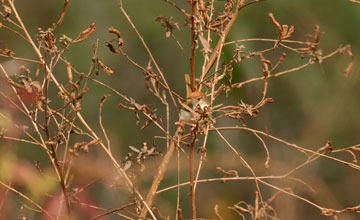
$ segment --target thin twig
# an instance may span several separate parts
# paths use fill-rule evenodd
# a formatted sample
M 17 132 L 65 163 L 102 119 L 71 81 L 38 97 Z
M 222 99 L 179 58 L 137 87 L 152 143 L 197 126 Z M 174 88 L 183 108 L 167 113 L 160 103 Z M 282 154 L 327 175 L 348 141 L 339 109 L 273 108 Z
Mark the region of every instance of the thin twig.
M 180 147 L 178 147 L 176 148 L 177 154 L 177 181 L 178 185 L 177 190 L 177 195 L 176 212 L 176 220 L 178 220 L 179 216 L 178 217 L 179 212 L 178 211 L 180 208 L 180 189 L 181 175 L 181 171 L 180 154 Z M 180 146 L 180 140 L 179 138 L 176 146 Z
M 220 52 L 221 54 L 221 49 L 232 27 L 232 26 L 237 18 L 241 9 L 243 8 L 246 2 L 246 0 L 239 0 L 236 8 L 231 20 L 229 22 L 225 28 L 224 31 L 222 38 L 219 39 L 216 45 L 211 54 L 207 65 L 201 76 L 200 81 L 203 81 L 206 77 L 208 73 L 213 65 Z
M 192 11 L 191 20 L 191 56 L 190 60 L 191 78 L 191 88 L 194 93 L 195 90 L 195 57 L 196 47 L 196 43 L 195 39 L 196 35 L 195 21 L 196 5 L 197 1 L 193 0 L 190 0 L 190 6 Z
M 8 190 L 13 192 L 22 198 L 29 202 L 35 206 L 45 214 L 51 219 L 55 220 L 56 219 L 52 216 L 43 208 L 33 200 L 28 197 L 20 192 L 18 191 L 14 188 L 8 185 L 1 181 L 0 180 L 0 185 L 1 185 L 7 189 Z
M 240 154 L 228 141 L 221 133 L 218 128 L 214 128 L 214 129 L 221 138 L 226 144 L 238 157 L 241 161 L 244 166 L 249 169 L 249 170 L 254 177 L 256 187 L 260 197 L 260 201 L 265 211 L 265 204 L 262 198 L 262 196 L 260 188 L 258 183 L 258 179 L 254 171 L 251 167 L 247 162 Z M 267 219 L 267 217 L 265 214 L 265 218 Z
M 118 208 L 113 209 L 105 212 L 106 213 L 103 213 L 91 218 L 90 220 L 93 220 L 98 219 L 105 216 L 109 215 L 113 213 L 127 208 L 135 204 L 136 203 L 129 203 L 129 204 L 122 206 Z
M 123 4 L 122 0 L 119 0 L 120 9 L 121 11 L 124 15 L 129 23 L 132 27 L 135 32 L 142 43 L 142 44 L 147 52 L 152 62 L 155 66 L 163 81 L 165 86 L 165 88 L 169 93 L 173 103 L 178 111 L 177 104 L 173 95 L 172 91 L 169 86 L 164 75 L 153 56 L 151 52 L 144 39 L 134 24 L 127 13 L 123 7 Z
M 143 210 L 149 211 L 149 212 L 155 220 L 156 219 L 155 215 L 153 213 L 150 208 L 152 204 L 148 205 L 148 204 L 143 198 L 139 191 L 135 189 L 133 184 L 131 180 L 124 170 L 119 164 L 105 145 L 101 142 L 100 141 L 100 145 L 107 155 L 111 160 L 116 169 L 117 173 L 118 171 L 119 176 L 124 178 L 126 182 L 126 184 L 130 192 L 132 192 L 133 191 L 144 205 L 144 209 Z M 93 130 L 87 123 L 79 112 L 77 112 L 77 116 L 79 119 L 95 139 L 99 139 L 95 132 Z
M 206 153 L 207 149 L 206 149 L 208 138 L 208 136 L 209 132 L 208 132 L 210 125 L 208 124 L 205 129 L 204 134 L 205 134 L 203 144 L 201 150 L 201 155 L 195 179 L 194 189 L 194 193 L 196 192 L 197 182 L 199 178 L 200 173 L 202 165 L 206 158 Z
M 64 5 L 63 10 L 60 17 L 58 21 L 54 27 L 54 29 L 62 23 L 65 16 L 67 10 L 68 4 L 70 0 L 64 0 Z
M 161 163 L 155 176 L 154 177 L 153 181 L 146 198 L 146 204 L 150 207 L 151 207 L 157 191 L 159 185 L 163 178 L 169 164 L 171 158 L 173 154 L 176 147 L 177 140 L 181 140 L 181 127 L 179 126 L 176 131 L 174 137 L 171 142 L 169 147 Z M 148 211 L 145 207 L 141 210 L 140 219 L 144 219 L 145 218 Z
M 8 0 L 9 4 L 13 11 L 15 16 L 19 23 L 26 36 L 27 40 L 28 40 L 32 47 L 35 51 L 39 58 L 41 63 L 43 64 L 44 62 L 43 57 L 40 51 L 35 44 L 27 30 L 27 29 L 22 21 L 22 20 L 19 15 L 14 4 L 15 1 L 13 0 Z
M 249 128 L 245 127 L 217 127 L 216 130 L 245 130 L 254 133 L 260 134 L 264 136 L 272 139 L 279 142 L 296 149 L 300 152 L 304 152 L 309 153 L 338 162 L 355 169 L 358 170 L 360 170 L 360 166 L 356 164 L 339 159 L 322 153 L 316 152 L 312 150 L 301 147 L 295 144 L 290 143 L 284 140 L 274 136 L 262 131 Z
M 192 211 L 192 217 L 193 219 L 197 219 L 196 216 L 196 206 L 195 193 L 194 174 L 194 152 L 196 136 L 194 133 L 191 134 L 191 141 L 190 146 L 189 159 L 190 181 L 190 195 Z
M 110 143 L 110 139 L 109 139 L 106 131 L 103 125 L 102 120 L 102 113 L 103 105 L 106 100 L 108 96 L 109 95 L 104 95 L 101 100 L 100 102 L 99 109 L 99 123 L 102 130 L 107 143 L 107 147 L 110 152 L 111 150 Z

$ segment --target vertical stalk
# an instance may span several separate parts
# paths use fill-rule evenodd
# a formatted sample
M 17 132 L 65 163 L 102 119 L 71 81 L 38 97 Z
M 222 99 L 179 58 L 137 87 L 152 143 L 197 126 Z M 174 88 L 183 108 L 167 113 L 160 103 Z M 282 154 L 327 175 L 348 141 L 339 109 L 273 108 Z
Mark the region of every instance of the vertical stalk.
M 196 136 L 196 131 L 195 131 L 191 134 L 190 153 L 189 157 L 190 169 L 190 195 L 192 211 L 192 218 L 195 219 L 196 219 L 196 206 L 195 193 L 194 174 L 194 152 Z
M 192 214 L 192 218 L 195 219 L 196 219 L 196 208 L 195 195 L 194 178 L 194 147 L 192 144 L 190 147 L 190 154 L 189 158 L 190 164 L 190 196 L 191 200 Z
M 182 131 L 180 126 L 179 126 L 176 131 L 174 137 L 171 142 L 169 147 L 158 169 L 157 173 L 154 177 L 153 181 L 146 198 L 145 202 L 148 206 L 148 207 L 152 207 L 152 204 L 156 194 L 157 189 L 165 174 L 167 168 L 169 164 L 171 158 L 174 152 L 177 143 L 181 138 Z M 143 207 L 139 219 L 145 219 L 148 211 L 149 210 L 145 207 Z
M 54 144 L 50 144 L 51 150 L 52 159 L 54 160 L 55 169 L 57 169 L 59 175 L 59 179 L 63 194 L 67 210 L 67 214 L 69 219 L 72 219 L 72 214 L 70 202 L 67 193 L 66 183 L 64 174 L 64 170 L 60 167 L 56 151 L 56 148 Z M 45 72 L 44 81 L 45 79 L 44 90 L 45 99 L 44 106 L 44 115 L 45 119 L 44 121 L 44 125 L 46 136 L 48 140 L 51 138 L 49 130 L 49 126 L 50 118 L 48 108 L 48 95 L 49 81 L 49 77 L 48 72 L 46 66 L 46 59 L 44 59 L 45 65 Z
M 191 30 L 192 34 L 191 43 L 191 57 L 190 61 L 191 69 L 191 88 L 194 93 L 195 89 L 195 57 L 196 47 L 195 40 L 196 36 L 195 23 L 196 2 L 196 0 L 191 0 L 192 15 L 191 18 Z

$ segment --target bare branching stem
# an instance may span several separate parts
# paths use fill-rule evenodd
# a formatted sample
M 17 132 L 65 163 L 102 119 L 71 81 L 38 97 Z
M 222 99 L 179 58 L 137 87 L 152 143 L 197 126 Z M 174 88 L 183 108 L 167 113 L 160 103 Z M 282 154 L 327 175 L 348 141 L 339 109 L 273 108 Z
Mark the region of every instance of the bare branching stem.
M 129 23 L 132 27 L 138 37 L 148 54 L 153 64 L 155 65 L 156 69 L 160 75 L 163 82 L 165 86 L 165 88 L 169 93 L 173 103 L 176 108 L 177 108 L 177 104 L 175 100 L 174 96 L 170 88 L 164 75 L 156 61 L 151 52 L 144 39 L 136 27 L 123 7 L 123 3 L 122 0 L 119 0 L 120 9 L 123 14 Z
M 290 39 L 295 29 L 293 25 L 281 24 L 273 13 L 269 13 L 270 20 L 277 31 L 277 39 L 261 38 L 249 38 L 225 42 L 241 11 L 247 6 L 265 0 L 235 0 L 221 1 L 187 0 L 185 4 L 169 0 L 161 0 L 186 19 L 186 27 L 192 33 L 187 35 L 188 48 L 183 48 L 183 40 L 173 30 L 181 31 L 178 21 L 174 21 L 175 16 L 163 17 L 161 24 L 166 30 L 166 37 L 175 41 L 184 54 L 184 61 L 190 66 L 191 80 L 186 73 L 187 98 L 178 94 L 168 82 L 169 77 L 180 78 L 173 75 L 166 75 L 152 53 L 143 36 L 124 7 L 123 0 L 119 0 L 120 10 L 147 54 L 148 60 L 147 67 L 137 62 L 138 58 L 125 49 L 123 37 L 119 30 L 109 27 L 109 32 L 116 35 L 116 39 L 104 43 L 110 52 L 122 56 L 145 76 L 145 87 L 156 100 L 162 102 L 140 104 L 134 99 L 97 75 L 105 72 L 109 78 L 116 76 L 116 69 L 103 63 L 109 62 L 98 56 L 99 40 L 93 46 L 87 74 L 77 70 L 74 64 L 63 55 L 70 50 L 70 45 L 79 43 L 88 39 L 96 29 L 94 22 L 74 40 L 64 35 L 59 37 L 55 30 L 65 20 L 70 0 L 64 0 L 60 16 L 48 29 L 38 29 L 37 35 L 31 36 L 15 6 L 15 0 L 2 0 L 0 29 L 5 29 L 25 45 L 30 45 L 36 58 L 32 59 L 17 56 L 10 46 L 12 42 L 1 41 L 0 56 L 8 59 L 24 61 L 32 66 L 19 66 L 20 74 L 14 75 L 0 63 L 0 73 L 4 76 L 10 92 L 0 90 L 0 98 L 13 107 L 11 111 L 0 109 L 0 125 L 4 120 L 5 128 L 0 128 L 0 140 L 20 142 L 40 149 L 46 153 L 61 192 L 61 201 L 57 212 L 54 216 L 38 202 L 22 193 L 6 182 L 0 180 L 0 186 L 5 188 L 6 193 L 11 192 L 30 204 L 22 206 L 53 220 L 61 218 L 72 219 L 78 214 L 72 212 L 72 203 L 102 211 L 90 219 L 99 219 L 109 215 L 138 220 L 166 218 L 160 207 L 154 206 L 154 202 L 161 193 L 177 188 L 175 220 L 183 220 L 185 215 L 195 220 L 202 210 L 195 203 L 204 204 L 204 196 L 196 188 L 199 183 L 238 181 L 251 181 L 255 189 L 254 203 L 250 204 L 246 201 L 240 201 L 229 208 L 235 211 L 245 220 L 249 214 L 252 219 L 277 219 L 277 213 L 271 203 L 280 195 L 288 196 L 320 210 L 322 215 L 337 219 L 339 214 L 360 212 L 360 204 L 337 210 L 324 207 L 316 199 L 308 199 L 291 188 L 278 185 L 292 183 L 302 186 L 312 193 L 316 190 L 315 185 L 295 176 L 299 171 L 322 159 L 346 166 L 355 171 L 360 171 L 358 155 L 360 144 L 336 149 L 330 141 L 316 150 L 297 145 L 263 131 L 247 127 L 247 121 L 258 116 L 266 103 L 274 103 L 269 91 L 273 78 L 302 70 L 312 65 L 316 65 L 340 53 L 351 59 L 344 71 L 345 78 L 355 65 L 351 45 L 341 46 L 324 55 L 320 46 L 321 26 L 315 25 L 314 34 L 308 34 L 304 41 Z M 104 104 L 108 95 L 103 95 L 98 107 L 98 127 L 92 127 L 82 112 L 83 97 L 87 97 L 93 82 L 119 97 L 121 101 L 118 107 L 135 113 L 137 125 L 146 119 L 140 129 L 155 128 L 160 134 L 153 136 L 151 148 L 145 140 L 141 149 L 129 145 L 132 152 L 120 159 L 112 152 L 111 139 L 103 122 Z M 78 195 L 105 178 L 113 178 L 114 172 L 125 187 L 132 201 L 111 210 L 83 203 Z M 105 160 L 110 162 L 114 167 L 85 184 L 79 189 L 69 187 L 78 184 L 73 171 L 76 156 L 89 152 L 89 146 L 96 146 L 105 156 Z M 205 168 L 210 134 L 223 141 L 225 152 L 235 155 L 236 168 L 230 169 L 220 164 L 215 168 L 222 177 L 199 179 Z M 286 170 L 267 169 L 268 175 L 259 175 L 264 169 L 259 170 L 258 166 L 270 167 L 270 158 L 275 152 L 270 147 L 269 140 L 294 151 L 299 155 L 300 162 Z M 225 131 L 241 131 L 256 137 L 256 143 L 263 148 L 263 163 L 253 164 L 232 139 L 226 138 Z M 161 160 L 145 198 L 141 193 L 146 185 L 139 181 L 138 175 L 133 175 L 139 167 L 142 171 L 149 157 Z M 256 97 L 257 103 L 248 104 L 240 97 L 233 105 L 227 95 L 243 86 L 257 82 L 262 87 Z M 261 61 L 262 71 L 234 77 L 236 64 L 241 66 L 246 59 Z M 175 149 L 177 153 L 177 183 L 166 188 L 158 189 L 170 167 Z M 189 163 L 189 182 L 181 182 L 183 158 Z M 195 170 L 195 145 L 200 139 L 201 153 L 198 165 Z M 185 213 L 180 204 L 184 197 L 191 202 L 191 213 Z M 283 67 L 293 55 L 303 60 L 296 66 Z M 203 62 L 201 74 L 196 73 L 197 56 L 202 56 Z M 223 209 L 216 204 L 213 211 L 218 219 L 222 220 Z M 58 73 L 59 65 L 66 65 L 65 81 Z M 245 167 L 250 175 L 240 177 L 239 164 Z M 224 47 L 234 52 L 230 59 L 224 59 Z M 190 195 L 180 193 L 183 186 L 190 187 Z M 218 126 L 231 121 L 236 123 L 228 127 Z M 248 48 L 248 42 L 256 44 L 258 49 Z M 175 109 L 180 117 L 178 121 L 172 114 Z M 4 198 L 0 202 L 0 209 L 6 207 Z M 43 174 L 39 161 L 34 166 Z M 270 193 L 262 194 L 263 188 L 270 189 Z M 168 103 L 167 92 L 172 99 Z M 11 116 L 19 113 L 19 119 Z M 24 138 L 16 136 L 20 131 Z M 346 0 L 356 3 L 360 0 Z M 185 129 L 185 125 L 190 126 L 190 130 Z M 175 121 L 176 127 L 170 126 Z M 57 198 L 54 194 L 48 197 Z M 225 98 L 220 101 L 216 97 Z M 58 103 L 63 103 L 59 108 Z
M 27 39 L 33 48 L 39 58 L 41 63 L 43 63 L 44 62 L 43 57 L 40 51 L 37 47 L 32 39 L 32 38 L 28 32 L 27 29 L 24 24 L 21 18 L 18 13 L 16 8 L 14 4 L 15 1 L 13 0 L 8 0 L 9 4 L 13 11 L 15 16 L 19 23 L 22 29 L 25 34 Z
M 166 153 L 163 158 L 161 163 L 158 168 L 158 170 L 155 176 L 154 177 L 153 181 L 146 198 L 145 203 L 150 207 L 152 206 L 154 198 L 155 198 L 156 192 L 164 176 L 171 159 L 176 147 L 177 140 L 181 140 L 181 129 L 183 129 L 179 126 L 176 131 L 174 137 L 171 141 L 169 148 L 168 148 Z M 148 210 L 144 207 L 141 211 L 141 212 L 139 220 L 145 218 L 147 214 Z
M 222 48 L 225 41 L 234 23 L 238 16 L 240 11 L 244 6 L 246 2 L 246 0 L 239 0 L 236 8 L 232 18 L 227 25 L 224 30 L 222 34 L 222 36 L 217 43 L 211 54 L 208 62 L 206 66 L 204 71 L 201 76 L 200 81 L 201 82 L 205 79 L 208 73 L 212 67 L 215 62 L 216 59 L 221 51 L 220 49 Z

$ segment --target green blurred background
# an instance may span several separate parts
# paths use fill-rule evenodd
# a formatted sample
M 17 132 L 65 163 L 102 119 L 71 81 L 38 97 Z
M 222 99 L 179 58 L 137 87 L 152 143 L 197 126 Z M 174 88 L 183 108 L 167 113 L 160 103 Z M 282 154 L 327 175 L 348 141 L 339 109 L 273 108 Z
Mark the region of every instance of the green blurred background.
M 248 127 L 268 131 L 273 135 L 306 148 L 316 150 L 330 140 L 336 148 L 342 148 L 360 143 L 359 133 L 360 125 L 359 59 L 360 51 L 360 5 L 343 0 L 292 1 L 280 0 L 262 2 L 243 9 L 227 40 L 250 38 L 276 38 L 278 34 L 267 15 L 271 12 L 281 24 L 295 25 L 295 31 L 291 39 L 305 41 L 307 34 L 314 34 L 315 24 L 319 25 L 322 32 L 320 47 L 325 55 L 335 50 L 341 45 L 351 44 L 355 60 L 354 66 L 348 77 L 344 77 L 343 73 L 351 58 L 339 55 L 296 72 L 270 79 L 268 96 L 274 98 L 274 104 L 266 104 L 257 118 L 247 118 Z M 98 58 L 116 72 L 112 77 L 102 72 L 97 78 L 139 102 L 149 104 L 163 114 L 165 110 L 161 103 L 146 90 L 142 73 L 121 56 L 113 54 L 104 45 L 114 37 L 107 32 L 109 27 L 114 27 L 120 31 L 124 40 L 123 50 L 138 63 L 145 67 L 150 59 L 136 35 L 119 10 L 118 1 L 71 0 L 62 25 L 54 33 L 58 37 L 64 34 L 74 39 L 94 21 L 97 28 L 94 34 L 84 42 L 72 45 L 64 56 L 80 72 L 88 73 L 92 57 L 92 45 L 99 39 Z M 183 73 L 189 72 L 190 32 L 183 24 L 185 20 L 177 10 L 160 0 L 124 0 L 125 9 L 144 38 L 172 88 L 181 95 L 185 95 Z M 302 185 L 291 182 L 270 181 L 281 187 L 291 186 L 295 192 L 324 207 L 339 209 L 360 204 L 360 191 L 356 189 L 360 182 L 359 173 L 341 164 L 325 159 L 320 159 L 297 172 L 295 176 L 301 178 L 314 188 L 314 193 Z M 245 132 L 233 131 L 224 133 L 259 175 L 282 175 L 306 159 L 303 155 L 280 143 L 265 139 L 270 150 L 271 158 L 270 169 L 263 168 L 266 156 L 261 144 L 253 135 Z M 125 157 L 130 145 L 140 148 L 143 142 L 151 143 L 153 137 L 162 133 L 152 125 L 144 130 L 135 124 L 135 113 L 115 107 L 124 100 L 112 94 L 104 105 L 103 121 L 111 141 L 113 151 L 119 161 Z M 242 200 L 253 204 L 255 187 L 253 181 L 199 184 L 198 201 L 199 217 L 215 218 L 213 208 L 215 204 L 220 204 L 220 212 L 228 219 L 239 219 L 236 213 L 226 208 Z M 18 12 L 33 37 L 39 27 L 45 30 L 59 19 L 64 1 L 16 1 Z M 209 136 L 208 155 L 201 178 L 222 177 L 214 168 L 219 165 L 224 169 L 235 169 L 242 175 L 250 175 L 225 145 L 214 133 Z M 319 210 L 301 201 L 282 195 L 274 202 L 273 206 L 281 219 L 326 219 Z M 85 183 L 106 170 L 106 166 L 112 166 L 98 148 L 95 153 L 80 156 L 76 161 L 77 167 L 73 172 Z M 12 160 L 39 161 L 44 170 L 50 164 L 46 155 L 41 149 L 23 144 L 0 142 L 1 150 L 14 156 Z M 82 112 L 92 126 L 98 128 L 98 110 L 101 97 L 112 92 L 92 83 L 82 103 Z M 250 104 L 256 104 L 262 97 L 262 82 L 257 82 L 233 91 L 227 100 L 217 99 L 216 103 L 238 103 L 241 99 Z M 92 195 L 102 207 L 115 208 L 128 198 L 113 198 L 113 192 L 121 194 L 123 189 L 108 188 L 109 182 L 91 188 Z M 0 39 L 19 56 L 37 59 L 30 46 L 19 42 L 19 38 L 6 30 L 0 29 Z M 241 81 L 262 75 L 262 64 L 255 59 L 244 61 L 234 68 L 234 80 Z M 171 16 L 179 23 L 181 30 L 174 33 L 185 49 L 186 55 L 178 48 L 174 40 L 165 37 L 165 31 L 155 19 L 158 15 Z M 176 190 L 166 193 L 156 201 L 162 211 L 173 219 Z M 142 192 L 146 192 L 146 184 L 151 182 L 153 174 L 151 170 L 155 165 L 153 161 L 148 161 L 146 173 L 138 174 Z M 289 52 L 288 58 L 278 70 L 287 70 L 305 62 L 300 57 Z M 191 217 L 187 186 L 183 191 L 182 206 L 185 218 Z M 176 184 L 176 168 L 174 163 L 161 187 Z M 255 43 L 245 43 L 247 52 L 268 48 L 269 44 Z M 0 57 L 1 61 L 12 75 L 18 70 L 6 58 Z M 59 64 L 54 74 L 66 80 L 66 67 Z M 265 199 L 269 198 L 275 191 L 265 186 L 260 186 Z M 358 214 L 342 214 L 339 219 L 358 219 Z M 91 162 L 100 167 L 94 173 L 85 166 Z M 188 179 L 186 158 L 183 158 L 184 165 L 183 182 Z M 231 58 L 233 47 L 224 49 L 224 57 Z M 281 51 L 265 58 L 275 63 Z M 351 161 L 350 155 L 342 154 L 336 157 Z M 231 125 L 231 121 L 222 121 L 216 126 Z M 172 109 L 172 125 L 176 120 L 176 111 Z M 165 151 L 164 142 L 159 141 L 159 150 Z M 187 8 L 186 1 L 180 1 L 178 6 Z M 25 65 L 35 73 L 36 65 Z M 197 62 L 197 71 L 201 71 L 201 62 Z M 54 96 L 58 94 L 54 87 Z M 198 53 L 198 61 L 202 60 Z

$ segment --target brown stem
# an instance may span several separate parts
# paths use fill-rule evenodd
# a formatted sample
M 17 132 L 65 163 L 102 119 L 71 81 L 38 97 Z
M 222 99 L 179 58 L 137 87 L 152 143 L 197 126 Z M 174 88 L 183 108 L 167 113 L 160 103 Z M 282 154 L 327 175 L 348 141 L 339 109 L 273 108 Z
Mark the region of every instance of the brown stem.
M 195 24 L 195 19 L 196 5 L 196 1 L 194 0 L 191 1 L 192 13 L 191 20 L 192 24 L 191 27 L 192 37 L 191 54 L 190 64 L 191 66 L 191 88 L 194 93 L 195 90 L 195 56 L 196 48 L 195 39 L 196 35 Z
M 55 169 L 57 169 L 59 176 L 60 183 L 64 197 L 65 202 L 67 210 L 68 218 L 72 220 L 72 215 L 70 202 L 67 193 L 66 183 L 64 175 L 64 171 L 65 170 L 60 167 L 57 155 L 55 146 L 52 144 L 50 144 L 52 153 L 51 151 L 52 158 L 54 161 Z M 48 104 L 48 95 L 49 81 L 48 72 L 46 68 L 45 69 L 45 78 L 44 91 L 45 95 L 44 110 L 45 117 L 44 126 L 46 135 L 48 140 L 51 138 L 49 130 L 49 126 L 50 118 Z M 45 65 L 46 67 L 46 62 Z
M 194 146 L 196 138 L 196 134 L 192 134 L 192 136 L 190 148 L 189 163 L 190 161 L 190 194 L 192 210 L 192 218 L 195 219 L 196 219 L 196 206 L 195 197 L 194 172 Z
M 174 97 L 173 93 L 168 84 L 164 75 L 155 59 L 152 54 L 143 37 L 138 30 L 123 7 L 123 3 L 122 0 L 119 0 L 119 4 L 121 12 L 122 12 L 126 19 L 132 27 L 148 54 L 152 62 L 156 68 L 165 86 L 165 88 L 169 93 L 172 101 L 178 112 L 178 110 L 177 103 Z
M 67 9 L 68 4 L 70 0 L 65 0 L 64 3 L 63 11 L 62 12 L 60 17 L 58 21 L 55 25 L 54 28 L 55 28 L 61 24 L 65 16 Z
M 147 195 L 145 202 L 149 207 L 151 207 L 157 190 L 159 185 L 163 178 L 171 158 L 174 152 L 176 145 L 177 140 L 175 139 L 179 139 L 181 138 L 181 134 L 182 128 L 179 126 L 176 131 L 174 137 L 175 137 L 171 142 L 167 152 L 164 157 L 158 169 L 158 171 L 154 178 L 154 179 Z M 140 218 L 138 219 L 145 219 L 146 215 L 148 211 L 146 207 L 142 207 L 144 208 L 141 211 Z
M 13 12 L 21 27 L 21 28 L 25 34 L 28 40 L 28 41 L 31 45 L 35 51 L 39 58 L 41 63 L 43 63 L 44 62 L 43 57 L 40 51 L 35 44 L 27 30 L 15 7 L 14 2 L 15 1 L 9 0 L 8 0 L 9 4 L 12 9 Z
M 51 145 L 52 157 L 53 157 L 54 163 L 58 172 L 60 179 L 60 183 L 64 197 L 67 209 L 67 212 L 69 219 L 72 219 L 72 215 L 70 203 L 67 193 L 67 190 L 64 176 L 63 169 L 60 167 L 56 152 L 55 146 L 53 145 Z
M 205 79 L 208 73 L 212 67 L 215 62 L 216 59 L 221 51 L 220 49 L 221 49 L 231 28 L 238 16 L 240 11 L 243 7 L 247 5 L 246 2 L 246 0 L 239 0 L 236 9 L 232 18 L 226 27 L 223 33 L 223 37 L 220 38 L 210 56 L 208 64 L 206 66 L 204 71 L 201 76 L 200 81 L 201 82 Z

